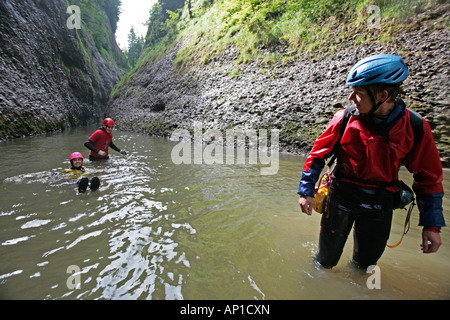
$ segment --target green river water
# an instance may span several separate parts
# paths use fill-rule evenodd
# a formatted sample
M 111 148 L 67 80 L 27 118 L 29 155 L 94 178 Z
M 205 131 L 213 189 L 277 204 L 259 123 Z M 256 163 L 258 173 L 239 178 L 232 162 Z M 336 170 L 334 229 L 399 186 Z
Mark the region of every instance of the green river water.
M 85 127 L 49 135 L 18 139 L 0 144 L 0 299 L 225 299 L 229 300 L 318 299 L 450 299 L 450 234 L 447 227 L 441 232 L 443 244 L 437 254 L 422 254 L 418 212 L 415 207 L 411 221 L 411 229 L 399 247 L 393 249 L 387 248 L 379 263 L 380 289 L 368 289 L 367 282 L 370 274 L 354 268 L 350 262 L 353 242 L 350 236 L 339 264 L 331 270 L 321 269 L 313 263 L 312 258 L 317 248 L 320 217 L 318 213 L 308 216 L 300 212 L 296 191 L 304 157 L 280 153 L 278 174 L 261 176 L 261 164 L 174 164 L 170 153 L 178 143 L 141 134 L 113 131 L 115 144 L 129 152 L 125 157 L 111 150 L 111 160 L 101 163 L 84 163 L 102 182 L 99 190 L 78 195 L 71 180 L 59 171 L 70 167 L 67 158 L 73 151 L 81 151 L 86 158 L 89 152 L 82 144 L 95 128 Z M 400 210 L 395 213 L 390 242 L 395 243 L 400 239 L 406 211 Z M 444 172 L 444 210 L 447 222 L 450 203 L 450 171 Z M 401 171 L 402 178 L 410 184 L 412 179 L 406 171 Z

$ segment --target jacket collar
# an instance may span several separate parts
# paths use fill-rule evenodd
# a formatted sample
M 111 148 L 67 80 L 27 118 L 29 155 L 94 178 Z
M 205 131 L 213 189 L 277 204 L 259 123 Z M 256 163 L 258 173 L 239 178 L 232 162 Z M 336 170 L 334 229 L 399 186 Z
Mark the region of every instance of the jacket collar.
M 404 115 L 406 106 L 403 100 L 397 97 L 396 101 L 395 106 L 391 113 L 390 113 L 388 118 L 385 124 L 384 123 L 384 128 L 388 130 L 392 128 Z

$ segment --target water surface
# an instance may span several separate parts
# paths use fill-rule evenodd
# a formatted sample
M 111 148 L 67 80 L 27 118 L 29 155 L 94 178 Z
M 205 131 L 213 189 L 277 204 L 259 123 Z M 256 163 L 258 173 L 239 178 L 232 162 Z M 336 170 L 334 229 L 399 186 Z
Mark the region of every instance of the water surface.
M 420 250 L 421 239 L 417 208 L 413 213 L 410 231 L 398 248 L 386 250 L 380 261 L 381 289 L 368 289 L 366 283 L 370 275 L 351 266 L 352 242 L 350 237 L 339 264 L 332 270 L 319 269 L 311 260 L 317 248 L 320 214 L 310 216 L 300 213 L 297 194 L 298 180 L 305 157 L 281 154 L 278 174 L 264 176 L 260 174 L 261 165 L 241 165 L 173 164 L 170 153 L 176 143 L 167 140 L 134 133 L 113 131 L 116 145 L 129 151 L 126 157 L 111 150 L 111 160 L 101 163 L 85 162 L 85 166 L 101 179 L 101 188 L 95 192 L 77 193 L 71 180 L 59 171 L 70 166 L 66 160 L 73 151 L 81 151 L 86 157 L 88 153 L 83 144 L 95 127 L 75 129 L 60 133 L 0 143 L 0 298 L 7 299 L 303 299 L 450 299 L 450 236 L 446 227 L 441 234 L 444 243 L 437 254 L 424 255 Z M 396 211 L 389 243 L 397 242 L 403 229 L 405 211 Z M 448 195 L 450 176 L 449 171 L 445 171 L 444 184 Z M 446 194 L 444 201 L 445 213 L 449 212 L 449 198 Z M 402 170 L 403 179 L 410 183 L 412 178 Z

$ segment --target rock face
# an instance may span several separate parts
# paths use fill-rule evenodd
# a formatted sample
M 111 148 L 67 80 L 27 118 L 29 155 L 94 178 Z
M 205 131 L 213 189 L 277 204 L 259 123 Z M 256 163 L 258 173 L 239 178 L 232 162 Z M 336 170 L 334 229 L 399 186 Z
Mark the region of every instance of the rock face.
M 22 1 L 2 0 L 0 4 L 0 140 L 21 136 L 64 129 L 68 127 L 86 124 L 96 120 L 103 115 L 103 110 L 109 99 L 110 92 L 119 79 L 119 70 L 113 59 L 105 59 L 98 51 L 84 24 L 79 28 L 68 29 L 67 20 L 71 16 L 67 11 L 66 1 L 56 0 L 26 0 Z M 112 46 L 117 49 L 116 53 L 121 55 L 111 31 Z
M 235 62 L 236 52 L 232 47 L 206 65 L 195 67 L 186 72 L 179 72 L 174 67 L 174 59 L 183 41 L 172 47 L 158 62 L 145 64 L 127 84 L 120 88 L 119 93 L 108 106 L 108 114 L 115 119 L 122 129 L 143 131 L 152 134 L 169 136 L 176 127 L 192 130 L 195 123 L 201 123 L 203 128 L 224 129 L 237 126 L 280 130 L 280 143 L 284 151 L 304 153 L 309 152 L 316 137 L 325 127 L 335 112 L 349 103 L 347 99 L 351 90 L 344 85 L 348 71 L 357 61 L 370 54 L 381 53 L 399 54 L 407 61 L 411 75 L 403 85 L 406 92 L 404 99 L 408 106 L 422 114 L 431 124 L 444 166 L 450 167 L 449 96 L 448 87 L 450 42 L 448 29 L 445 25 L 449 10 L 444 6 L 437 10 L 420 14 L 412 25 L 393 32 L 392 40 L 382 43 L 369 42 L 364 45 L 355 45 L 350 34 L 347 43 L 333 44 L 338 47 L 334 54 L 318 57 L 307 55 L 288 64 L 279 64 L 266 69 L 255 63 L 237 66 Z M 270 48 L 282 52 L 284 48 Z

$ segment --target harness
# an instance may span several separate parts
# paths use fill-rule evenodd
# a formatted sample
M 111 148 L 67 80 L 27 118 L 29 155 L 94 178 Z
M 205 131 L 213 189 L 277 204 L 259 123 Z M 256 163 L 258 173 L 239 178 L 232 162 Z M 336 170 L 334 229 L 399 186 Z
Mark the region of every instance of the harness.
M 410 226 L 410 217 L 415 204 L 414 192 L 404 183 L 398 179 L 394 179 L 390 182 L 365 180 L 341 173 L 341 170 L 336 170 L 336 168 L 342 168 L 342 163 L 339 157 L 340 152 L 342 148 L 340 141 L 351 116 L 355 114 L 356 108 L 353 106 L 348 106 L 345 110 L 344 116 L 341 123 L 339 137 L 332 150 L 332 157 L 328 163 L 329 169 L 337 158 L 337 163 L 335 167 L 332 171 L 334 176 L 339 180 L 343 178 L 362 184 L 374 186 L 379 188 L 382 197 L 384 197 L 386 192 L 386 187 L 393 185 L 397 186 L 397 191 L 394 196 L 394 209 L 401 208 L 405 208 L 411 202 L 405 220 L 403 232 L 400 240 L 395 245 L 386 245 L 390 248 L 395 248 L 402 242 L 403 238 L 409 230 Z M 423 120 L 419 113 L 409 109 L 410 117 L 410 124 L 413 130 L 414 146 L 416 146 L 422 137 L 423 133 Z
M 331 167 L 335 160 L 337 159 L 338 163 L 337 166 L 342 167 L 339 156 L 342 146 L 340 142 L 343 134 L 352 115 L 357 115 L 356 108 L 355 106 L 346 106 L 344 116 L 341 121 L 341 125 L 339 133 L 339 137 L 332 150 L 332 151 L 329 153 L 333 155 L 328 163 L 328 167 Z M 415 111 L 408 109 L 410 114 L 410 124 L 412 128 L 413 132 L 414 142 L 414 146 L 416 146 L 420 140 L 423 134 L 423 119 L 420 114 Z M 355 182 L 371 185 L 378 187 L 390 185 L 394 185 L 397 183 L 397 179 L 390 182 L 385 182 L 366 180 L 357 178 L 352 176 L 346 175 L 338 171 L 335 175 L 337 174 L 337 178 L 342 178 L 344 177 Z

